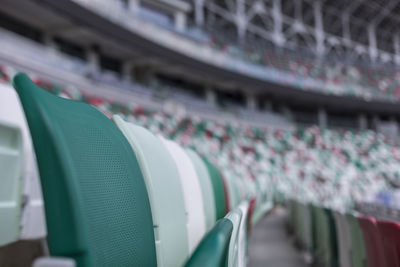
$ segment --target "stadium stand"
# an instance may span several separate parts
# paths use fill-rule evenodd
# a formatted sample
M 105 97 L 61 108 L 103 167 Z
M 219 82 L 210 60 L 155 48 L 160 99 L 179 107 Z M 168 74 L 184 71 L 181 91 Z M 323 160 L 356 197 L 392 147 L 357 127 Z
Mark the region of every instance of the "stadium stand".
M 214 16 L 215 24 L 200 26 L 194 5 L 205 1 L 170 1 L 42 0 L 23 3 L 34 16 L 21 9 L 21 1 L 5 1 L 0 9 L 0 266 L 67 267 L 138 266 L 216 266 L 243 267 L 249 265 L 251 237 L 260 221 L 283 208 L 287 213 L 288 230 L 298 250 L 313 267 L 400 267 L 400 179 L 400 149 L 397 124 L 400 95 L 400 74 L 396 66 L 382 62 L 381 43 L 376 47 L 379 58 L 371 62 L 344 60 L 299 49 L 274 45 L 254 37 L 254 28 L 240 37 L 240 32 L 232 33 L 208 7 L 220 1 L 208 1 L 206 16 Z M 266 9 L 279 13 L 277 2 L 286 5 L 290 0 L 276 0 Z M 311 5 L 316 16 L 319 1 L 298 1 Z M 260 12 L 262 1 L 256 1 L 253 12 Z M 396 60 L 400 64 L 400 47 L 397 43 Z M 355 128 L 352 116 L 358 116 L 359 128 Z M 393 11 L 400 10 L 400 4 L 392 1 Z M 51 23 L 57 30 L 52 31 L 43 26 Z M 335 128 L 335 116 L 344 118 Z M 251 2 L 243 1 L 244 9 Z M 307 120 L 299 120 L 304 113 Z

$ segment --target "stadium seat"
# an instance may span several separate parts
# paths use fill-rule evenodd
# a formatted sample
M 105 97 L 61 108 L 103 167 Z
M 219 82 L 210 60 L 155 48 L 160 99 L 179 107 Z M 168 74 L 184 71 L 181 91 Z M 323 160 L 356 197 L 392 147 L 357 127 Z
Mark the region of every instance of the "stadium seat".
M 366 252 L 365 245 L 363 237 L 363 234 L 361 229 L 357 218 L 357 214 L 353 213 L 347 213 L 345 216 L 348 227 L 349 227 L 351 240 L 351 257 L 352 267 L 363 267 L 367 266 Z
M 235 209 L 229 212 L 225 217 L 231 221 L 233 226 L 233 229 L 230 242 L 229 248 L 229 252 L 227 266 L 231 267 L 235 267 L 238 266 L 239 262 L 239 235 L 242 216 L 242 212 L 240 208 L 235 208 Z
M 178 171 L 182 188 L 187 215 L 187 227 L 189 246 L 189 254 L 191 254 L 197 246 L 205 234 L 206 232 L 206 217 L 204 211 L 202 192 L 198 176 L 192 162 L 181 146 L 174 142 L 161 137 L 162 142 L 165 146 L 174 161 Z
M 152 213 L 154 232 L 156 240 L 157 261 L 159 266 L 180 266 L 186 261 L 190 254 L 189 250 L 188 235 L 186 227 L 187 219 L 184 197 L 178 171 L 173 160 L 165 147 L 157 137 L 144 128 L 124 121 L 120 116 L 114 115 L 113 120 L 126 137 L 131 145 L 143 174 L 150 202 Z
M 2 121 L 0 121 L 0 176 L 1 179 L 0 194 L 0 247 L 16 241 L 19 239 L 20 229 L 20 218 L 22 211 L 22 196 L 20 192 L 22 185 L 22 140 L 20 128 Z
M 339 258 L 340 267 L 351 267 L 351 257 L 350 259 L 351 253 L 351 238 L 350 231 L 347 225 L 347 223 L 344 216 L 341 212 L 336 211 L 333 213 L 336 225 L 337 233 L 337 235 Z
M 329 208 L 324 208 L 324 211 L 327 217 L 328 223 L 328 229 L 329 243 L 328 241 L 329 249 L 329 256 L 330 260 L 329 262 L 329 266 L 333 267 L 337 267 L 339 266 L 338 257 L 338 248 L 337 235 L 337 231 L 333 213 L 333 210 Z
M 396 222 L 386 221 L 380 220 L 376 220 L 378 229 L 382 239 L 383 249 L 382 247 L 384 257 L 386 262 L 386 267 L 400 267 L 400 225 Z
M 216 211 L 216 219 L 218 220 L 224 217 L 226 213 L 227 206 L 226 201 L 226 193 L 221 175 L 216 167 L 204 157 L 202 157 L 211 178 L 213 188 L 214 196 Z
M 196 152 L 191 149 L 186 149 L 186 152 L 189 156 L 192 161 L 197 173 L 201 187 L 202 191 L 204 212 L 206 216 L 206 231 L 209 231 L 215 224 L 216 220 L 215 203 L 213 189 L 210 176 L 208 172 L 204 162 Z
M 248 218 L 249 202 L 245 200 L 241 202 L 241 204 L 237 207 L 241 210 L 242 214 L 239 232 L 238 255 L 238 266 L 241 267 L 245 267 L 247 262 L 247 258 L 248 226 Z
M 35 154 L 33 148 L 31 137 L 22 107 L 17 93 L 13 87 L 6 85 L 0 84 L 0 121 L 6 122 L 16 126 L 20 129 L 22 138 L 22 153 L 20 154 L 22 165 L 22 174 L 21 187 L 18 194 L 24 194 L 24 203 L 20 220 L 21 227 L 18 239 L 23 240 L 36 240 L 46 238 L 46 228 L 41 189 Z
M 224 218 L 219 220 L 210 232 L 205 236 L 189 259 L 185 265 L 187 267 L 222 267 L 227 266 L 228 259 L 229 255 L 229 249 L 231 236 L 233 229 L 233 223 L 228 219 Z
M 392 265 L 387 265 L 385 257 L 384 248 L 381 235 L 377 226 L 376 221 L 373 217 L 365 216 L 359 216 L 358 218 L 359 224 L 362 230 L 366 249 L 367 263 L 368 267 L 392 267 Z
M 44 199 L 46 204 L 45 209 L 48 233 L 47 242 L 51 256 L 72 258 L 78 267 L 95 266 L 156 266 L 157 262 L 151 210 L 144 179 L 137 160 L 127 140 L 118 128 L 108 118 L 92 107 L 86 104 L 60 98 L 40 89 L 24 74 L 19 74 L 14 77 L 14 84 L 20 97 L 30 129 L 38 163 Z

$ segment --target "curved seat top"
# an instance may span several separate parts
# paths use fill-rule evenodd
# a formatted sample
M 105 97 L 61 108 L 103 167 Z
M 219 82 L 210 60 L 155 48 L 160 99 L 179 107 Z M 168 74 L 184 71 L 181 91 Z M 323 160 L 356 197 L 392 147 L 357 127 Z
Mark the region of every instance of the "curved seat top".
M 37 158 L 44 198 L 48 235 L 47 241 L 51 255 L 73 258 L 78 267 L 95 266 L 156 266 L 156 256 L 150 206 L 144 181 L 138 162 L 127 140 L 114 123 L 96 109 L 86 104 L 57 97 L 39 88 L 24 74 L 18 74 L 14 79 L 14 84 L 20 97 L 30 129 Z
M 139 162 L 140 168 L 143 174 L 150 202 L 154 227 L 158 265 L 161 266 L 181 266 L 189 255 L 188 234 L 186 228 L 186 212 L 184 204 L 184 198 L 180 183 L 179 174 L 174 162 L 166 149 L 159 139 L 150 132 L 144 128 L 125 121 L 119 116 L 115 115 L 113 120 L 127 138 Z
M 200 183 L 195 169 L 192 162 L 189 157 L 182 148 L 175 142 L 160 137 L 162 141 L 172 157 L 178 170 L 182 188 L 187 215 L 187 226 L 189 242 L 189 253 L 192 253 L 206 233 L 206 217 L 204 212 L 203 199 Z
M 224 218 L 219 220 L 209 233 L 205 236 L 192 255 L 188 261 L 185 265 L 187 267 L 222 267 L 227 266 L 229 246 L 232 232 L 233 228 L 233 223 L 228 219 Z
M 197 173 L 201 187 L 203 196 L 204 211 L 206 216 L 206 231 L 210 230 L 214 225 L 216 221 L 215 207 L 215 203 L 212 184 L 211 182 L 211 178 L 204 163 L 200 157 L 196 152 L 191 149 L 186 149 L 186 151 L 192 161 Z

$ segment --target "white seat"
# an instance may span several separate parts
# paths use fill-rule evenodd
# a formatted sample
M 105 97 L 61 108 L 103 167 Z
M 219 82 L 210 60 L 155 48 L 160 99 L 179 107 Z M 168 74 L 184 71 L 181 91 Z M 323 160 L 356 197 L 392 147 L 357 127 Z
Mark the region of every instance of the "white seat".
M 0 120 L 0 182 L 1 180 L 0 192 L 0 246 L 19 240 L 20 223 L 19 219 L 21 214 L 21 207 L 22 197 L 20 193 L 21 187 L 22 167 L 22 142 L 21 131 L 17 126 L 9 124 Z
M 114 116 L 113 120 L 128 140 L 135 154 L 144 178 L 152 212 L 153 223 L 158 266 L 182 266 L 189 256 L 189 239 L 186 229 L 187 218 L 185 206 L 185 200 L 180 181 L 180 176 L 173 160 L 170 154 L 161 141 L 157 138 L 149 131 L 142 127 L 126 122 L 120 116 Z
M 194 167 L 189 157 L 182 148 L 176 143 L 161 137 L 162 141 L 171 155 L 177 166 L 183 191 L 187 215 L 187 226 L 189 242 L 189 252 L 192 253 L 206 233 L 206 217 L 204 213 L 203 201 L 201 187 Z
M 22 166 L 23 170 L 22 181 L 23 186 L 22 193 L 25 197 L 25 204 L 22 212 L 21 225 L 21 230 L 19 235 L 19 239 L 40 239 L 46 237 L 46 226 L 44 213 L 43 200 L 36 161 L 36 157 L 34 153 L 31 137 L 22 107 L 17 94 L 12 86 L 0 84 L 0 120 L 16 125 L 21 131 L 23 148 L 23 161 Z

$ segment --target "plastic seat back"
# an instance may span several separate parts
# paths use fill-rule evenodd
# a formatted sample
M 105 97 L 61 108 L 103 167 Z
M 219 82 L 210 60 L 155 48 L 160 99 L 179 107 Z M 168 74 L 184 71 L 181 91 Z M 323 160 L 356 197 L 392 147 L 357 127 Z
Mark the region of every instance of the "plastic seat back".
M 351 257 L 352 267 L 363 267 L 367 266 L 366 253 L 365 245 L 362 231 L 357 218 L 356 215 L 357 214 L 349 213 L 345 215 L 345 217 L 346 221 L 349 228 L 351 239 Z
M 183 149 L 175 142 L 161 138 L 162 141 L 171 156 L 177 167 L 182 188 L 187 215 L 187 227 L 189 246 L 189 254 L 191 254 L 206 233 L 206 217 L 204 211 L 202 193 L 200 183 L 193 165 L 190 159 Z
M 241 223 L 242 216 L 242 212 L 240 208 L 236 208 L 228 213 L 225 217 L 231 221 L 233 226 L 233 229 L 230 242 L 229 248 L 228 265 L 226 266 L 234 267 L 239 265 L 239 235 Z
M 218 220 L 224 217 L 226 213 L 227 206 L 225 194 L 226 194 L 224 186 L 224 183 L 220 174 L 218 170 L 213 164 L 203 157 L 202 159 L 204 162 L 207 168 L 212 183 L 214 196 L 216 212 L 216 219 Z
M 0 178 L 1 182 L 0 191 L 0 246 L 19 240 L 20 229 L 19 228 L 22 209 L 21 181 L 22 171 L 22 141 L 21 132 L 19 128 L 13 125 L 0 121 Z
M 23 208 L 20 220 L 21 228 L 18 239 L 40 239 L 46 237 L 46 229 L 44 213 L 43 201 L 35 155 L 33 149 L 31 137 L 20 100 L 17 93 L 14 88 L 9 85 L 0 84 L 0 121 L 12 124 L 20 129 L 22 138 L 22 152 L 19 156 L 23 157 L 22 166 L 22 174 L 21 189 L 19 193 L 25 195 Z
M 367 261 L 368 267 L 392 267 L 391 265 L 387 266 L 386 263 L 384 254 L 383 250 L 383 246 L 382 239 L 377 226 L 376 221 L 374 218 L 367 216 L 359 216 L 358 218 L 359 224 L 362 230 L 363 234 L 366 251 Z
M 167 150 L 160 140 L 145 128 L 126 122 L 120 116 L 114 116 L 113 120 L 127 138 L 139 162 L 139 165 L 143 174 L 150 202 L 152 214 L 157 256 L 158 266 L 180 266 L 186 261 L 189 256 L 189 251 L 188 236 L 186 228 L 187 219 L 183 193 L 178 172 L 174 162 Z
M 338 260 L 338 248 L 337 235 L 337 231 L 335 222 L 333 212 L 332 210 L 328 208 L 324 208 L 324 211 L 327 217 L 328 227 L 328 236 L 329 240 L 327 244 L 328 245 L 329 261 L 329 266 L 336 267 L 337 267 L 339 263 Z
M 26 75 L 18 74 L 14 79 L 14 84 L 20 97 L 28 122 L 37 158 L 43 192 L 48 233 L 48 246 L 51 255 L 73 258 L 78 267 L 89 266 L 156 266 L 156 253 L 151 212 L 145 184 L 138 162 L 127 140 L 113 122 L 94 108 L 86 104 L 60 98 L 42 90 L 32 83 Z
M 340 266 L 343 267 L 351 267 L 351 261 L 350 257 L 351 249 L 351 242 L 349 229 L 346 225 L 346 223 L 344 220 L 344 215 L 339 212 L 335 212 L 333 213 L 336 225 L 339 257 Z
M 222 267 L 227 266 L 228 257 L 229 253 L 229 248 L 231 236 L 233 229 L 233 223 L 228 219 L 224 218 L 219 220 L 210 232 L 205 236 L 191 256 L 185 265 L 187 267 Z
M 215 203 L 213 189 L 210 177 L 206 166 L 204 162 L 196 152 L 190 149 L 185 149 L 188 155 L 192 161 L 198 176 L 202 192 L 204 212 L 206 217 L 206 230 L 209 230 L 215 225 L 216 219 Z
M 400 267 L 400 227 L 399 223 L 387 221 L 377 220 L 377 226 L 381 236 L 383 245 L 383 251 L 386 262 L 386 266 Z

